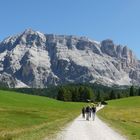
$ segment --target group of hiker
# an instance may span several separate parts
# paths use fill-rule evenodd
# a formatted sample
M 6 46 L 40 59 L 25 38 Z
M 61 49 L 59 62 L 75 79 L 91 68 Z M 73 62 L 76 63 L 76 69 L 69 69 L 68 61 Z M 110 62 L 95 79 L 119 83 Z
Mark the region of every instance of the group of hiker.
M 87 118 L 85 119 L 89 121 L 89 120 L 92 116 L 93 121 L 95 118 L 96 110 L 96 106 L 91 106 L 93 107 L 90 106 L 86 106 L 88 107 L 83 107 L 82 110 L 82 117 L 85 118 Z

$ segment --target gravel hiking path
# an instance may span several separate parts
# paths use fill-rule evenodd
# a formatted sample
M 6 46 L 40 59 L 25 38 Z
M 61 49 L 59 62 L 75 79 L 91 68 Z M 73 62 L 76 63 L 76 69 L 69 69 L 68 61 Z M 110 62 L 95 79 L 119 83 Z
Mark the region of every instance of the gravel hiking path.
M 97 115 L 96 116 L 94 122 L 91 118 L 89 121 L 87 121 L 81 117 L 83 116 L 79 115 L 81 116 L 78 117 L 71 123 L 58 134 L 55 140 L 126 140 L 126 138 L 122 136 L 112 129 L 105 123 L 101 120 L 99 119 Z M 99 110 L 103 108 L 103 105 L 102 107 L 96 109 Z

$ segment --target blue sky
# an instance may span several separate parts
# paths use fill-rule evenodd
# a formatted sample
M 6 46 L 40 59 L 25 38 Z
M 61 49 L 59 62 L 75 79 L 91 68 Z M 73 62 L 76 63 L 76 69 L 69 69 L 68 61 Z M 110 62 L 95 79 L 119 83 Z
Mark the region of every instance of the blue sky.
M 109 38 L 113 40 L 117 44 L 127 45 L 130 48 L 135 52 L 136 56 L 140 59 L 140 38 L 139 40 L 140 34 L 140 0 L 0 0 L 0 40 L 2 40 L 7 36 L 16 34 L 21 32 L 28 28 L 31 28 L 35 30 L 38 30 L 44 33 L 65 34 L 71 35 L 86 36 L 92 39 L 99 41 Z

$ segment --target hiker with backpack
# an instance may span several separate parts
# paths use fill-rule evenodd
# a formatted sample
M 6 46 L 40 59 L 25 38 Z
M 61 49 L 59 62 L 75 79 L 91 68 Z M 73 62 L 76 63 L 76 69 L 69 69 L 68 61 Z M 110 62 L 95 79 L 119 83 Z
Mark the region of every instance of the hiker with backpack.
M 85 107 L 83 107 L 82 110 L 82 117 L 85 118 Z
M 90 106 L 87 106 L 85 110 L 86 114 L 86 120 L 89 120 L 90 114 L 90 110 L 91 112 Z
M 94 105 L 91 109 L 92 111 L 92 116 L 93 120 L 95 120 L 96 108 Z

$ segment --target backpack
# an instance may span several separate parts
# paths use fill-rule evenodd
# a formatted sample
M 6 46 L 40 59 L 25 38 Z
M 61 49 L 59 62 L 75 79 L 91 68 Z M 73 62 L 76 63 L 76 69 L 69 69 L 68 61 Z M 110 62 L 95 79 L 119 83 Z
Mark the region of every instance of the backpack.
M 95 113 L 96 112 L 96 108 L 94 107 L 92 107 L 92 111 Z
M 88 107 L 86 107 L 86 112 L 90 112 L 90 108 Z

